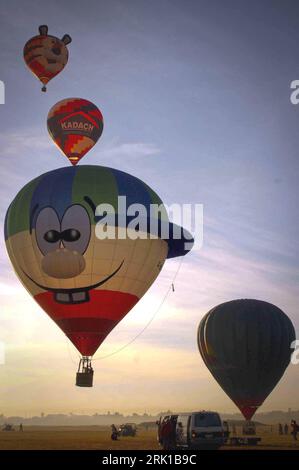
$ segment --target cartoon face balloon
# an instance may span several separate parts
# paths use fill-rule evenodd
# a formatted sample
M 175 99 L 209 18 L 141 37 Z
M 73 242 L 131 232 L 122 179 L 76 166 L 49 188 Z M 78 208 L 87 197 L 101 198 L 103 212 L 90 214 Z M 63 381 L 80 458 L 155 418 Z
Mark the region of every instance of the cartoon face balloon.
M 28 183 L 17 195 L 8 209 L 5 224 L 6 245 L 10 259 L 20 280 L 36 301 L 66 334 L 83 356 L 92 356 L 109 333 L 122 318 L 128 313 L 148 289 L 157 277 L 167 257 L 181 256 L 187 252 L 184 240 L 172 239 L 173 224 L 169 223 L 165 210 L 162 219 L 170 228 L 170 238 L 166 240 L 157 235 L 142 237 L 140 233 L 133 230 L 123 222 L 118 204 L 118 196 L 126 196 L 127 206 L 139 203 L 149 210 L 152 203 L 162 204 L 160 199 L 153 190 L 137 178 L 118 170 L 97 166 L 65 167 L 46 173 Z M 112 208 L 117 212 L 116 223 L 118 229 L 114 238 L 110 236 L 106 239 L 99 236 L 98 229 L 99 218 L 94 209 L 104 202 L 107 211 Z M 137 237 L 128 236 L 130 232 L 139 233 Z M 106 223 L 99 226 L 104 227 L 110 225 Z
M 67 98 L 56 103 L 49 111 L 47 121 L 47 125 L 49 133 L 56 144 L 73 165 L 76 165 L 79 161 L 95 144 L 102 134 L 103 128 L 103 117 L 99 109 L 92 103 L 86 99 L 76 98 Z
M 40 35 L 33 37 L 27 42 L 24 48 L 24 59 L 27 65 L 34 75 L 45 85 L 53 78 L 63 70 L 68 60 L 68 50 L 66 46 L 72 41 L 71 37 L 67 34 L 61 39 L 54 36 L 48 35 L 48 28 L 45 24 L 39 27 Z M 46 87 L 44 86 L 41 91 L 46 91 Z

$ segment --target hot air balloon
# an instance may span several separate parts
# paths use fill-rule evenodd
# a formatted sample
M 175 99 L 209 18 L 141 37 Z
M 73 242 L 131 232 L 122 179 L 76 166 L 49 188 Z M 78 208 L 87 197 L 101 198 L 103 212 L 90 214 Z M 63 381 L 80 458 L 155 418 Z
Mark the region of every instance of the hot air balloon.
M 204 316 L 199 325 L 198 332 L 198 347 L 205 364 L 221 387 L 237 406 L 247 421 L 251 418 L 280 380 L 290 361 L 292 351 L 291 344 L 295 337 L 295 332 L 292 322 L 284 312 L 274 305 L 263 301 L 250 299 L 241 299 L 224 303 L 215 307 Z
M 46 92 L 46 86 L 48 82 L 63 70 L 68 60 L 68 50 L 66 46 L 72 41 L 71 37 L 67 34 L 64 35 L 62 39 L 56 37 L 48 34 L 48 25 L 41 25 L 39 28 L 39 35 L 33 37 L 25 44 L 23 53 L 25 62 L 34 75 L 41 81 L 44 86 L 42 87 L 42 91 Z
M 37 177 L 20 190 L 8 209 L 5 222 L 5 235 L 8 254 L 19 279 L 40 306 L 63 331 L 82 355 L 76 382 L 78 386 L 92 386 L 93 372 L 90 359 L 110 332 L 134 306 L 145 293 L 157 277 L 166 259 L 184 255 L 192 248 L 192 236 L 178 226 L 169 222 L 164 205 L 156 212 L 157 205 L 163 204 L 161 200 L 149 186 L 133 176 L 118 170 L 99 166 L 83 166 L 60 168 Z M 134 228 L 132 216 L 126 218 L 118 204 L 120 196 L 125 197 L 127 207 L 137 203 L 146 209 L 147 216 L 142 219 L 144 224 Z M 106 223 L 96 209 L 102 203 L 106 204 L 104 213 L 111 211 L 116 213 L 116 220 Z M 99 230 L 108 226 L 115 229 L 117 233 L 106 238 L 99 235 Z M 168 228 L 169 236 L 164 234 Z M 178 237 L 179 231 L 183 237 Z
M 76 98 L 69 98 L 58 102 L 51 108 L 48 114 L 47 124 L 49 133 L 54 141 L 73 165 L 76 165 L 79 161 L 95 144 L 102 134 L 103 128 L 103 117 L 99 109 L 92 103 L 86 99 Z

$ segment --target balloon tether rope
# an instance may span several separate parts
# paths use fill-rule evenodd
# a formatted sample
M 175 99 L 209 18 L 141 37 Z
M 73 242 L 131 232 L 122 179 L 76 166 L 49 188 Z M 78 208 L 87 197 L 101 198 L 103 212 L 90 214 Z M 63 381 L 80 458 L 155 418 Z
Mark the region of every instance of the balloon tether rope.
M 184 259 L 184 257 L 182 257 L 178 267 L 175 273 L 171 283 L 161 301 L 157 308 L 148 322 L 140 332 L 127 343 L 118 349 L 104 356 L 92 359 L 92 361 L 102 360 L 115 355 L 119 353 L 132 344 L 137 338 L 141 336 L 150 325 L 159 312 L 167 298 L 170 292 L 170 291 L 174 292 L 174 282 L 178 274 Z

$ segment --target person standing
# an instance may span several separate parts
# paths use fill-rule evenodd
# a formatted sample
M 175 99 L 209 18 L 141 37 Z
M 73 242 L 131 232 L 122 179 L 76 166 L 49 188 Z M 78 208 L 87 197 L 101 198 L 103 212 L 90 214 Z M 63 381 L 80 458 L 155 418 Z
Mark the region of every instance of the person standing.
M 116 427 L 113 423 L 111 426 L 111 439 L 114 440 L 118 440 L 118 432 Z
M 177 418 L 174 416 L 172 416 L 170 420 L 171 425 L 170 442 L 170 449 L 173 450 L 176 448 L 176 426 Z
M 172 427 L 171 419 L 170 417 L 169 417 L 165 419 L 162 424 L 161 435 L 162 446 L 164 450 L 170 450 L 171 448 Z
M 288 435 L 288 424 L 286 423 L 284 427 L 284 434 L 287 435 Z
M 293 439 L 297 441 L 298 426 L 296 422 L 296 420 L 292 420 L 291 423 L 291 430 L 292 428 L 291 434 L 293 435 Z
M 279 428 L 279 435 L 282 435 L 283 433 L 283 428 L 281 423 L 280 422 L 278 426 Z

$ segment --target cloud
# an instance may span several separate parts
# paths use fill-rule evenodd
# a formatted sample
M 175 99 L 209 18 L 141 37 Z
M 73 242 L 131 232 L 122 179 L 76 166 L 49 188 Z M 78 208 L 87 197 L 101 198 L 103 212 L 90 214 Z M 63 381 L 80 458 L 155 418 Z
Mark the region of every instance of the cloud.
M 121 142 L 117 139 L 114 139 L 98 148 L 98 156 L 101 163 L 116 167 L 130 171 L 132 164 L 142 167 L 147 160 L 160 154 L 161 150 L 153 143 L 139 142 Z
M 40 133 L 40 129 L 30 128 L 23 128 L 22 131 L 5 133 L 0 133 L 1 144 L 5 154 L 12 156 L 19 156 L 28 152 L 43 151 L 53 149 L 53 143 L 50 136 L 45 132 L 42 136 Z M 113 139 L 100 148 L 98 148 L 100 157 L 109 158 L 141 158 L 156 155 L 160 153 L 160 149 L 153 143 L 137 142 L 121 142 L 117 139 Z
M 32 179 L 42 173 L 53 168 L 53 162 L 55 162 L 55 154 L 59 153 L 55 147 L 47 134 L 41 135 L 39 129 L 31 128 L 25 128 L 19 131 L 1 133 L 0 136 L 2 151 L 2 157 L 5 161 L 5 165 L 1 169 L 1 181 L 2 181 L 0 193 L 1 199 L 0 206 L 4 213 L 9 204 L 19 190 Z M 1 216 L 4 218 L 4 214 Z
M 62 155 L 60 150 L 56 147 L 47 133 L 41 134 L 39 129 L 35 128 L 23 128 L 22 130 L 13 132 L 0 133 L 0 137 L 2 149 L 2 156 L 5 160 L 5 166 L 1 168 L 2 183 L 0 191 L 0 208 L 2 212 L 2 220 L 11 201 L 19 190 L 32 179 L 47 171 L 53 170 L 53 165 L 62 167 L 68 164 L 66 157 Z M 101 147 L 96 147 L 91 150 L 90 158 L 85 162 L 88 164 L 98 164 L 117 167 L 129 170 L 132 165 L 142 168 L 148 159 L 159 154 L 160 150 L 155 144 L 138 142 L 123 142 L 115 139 Z
M 2 144 L 4 154 L 10 156 L 19 156 L 28 152 L 43 151 L 47 150 L 52 148 L 53 144 L 45 133 L 44 137 L 40 135 L 40 130 L 36 129 L 28 128 L 29 129 L 24 129 L 20 132 L 1 133 L 0 137 Z

